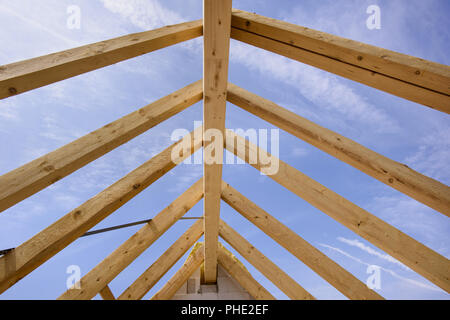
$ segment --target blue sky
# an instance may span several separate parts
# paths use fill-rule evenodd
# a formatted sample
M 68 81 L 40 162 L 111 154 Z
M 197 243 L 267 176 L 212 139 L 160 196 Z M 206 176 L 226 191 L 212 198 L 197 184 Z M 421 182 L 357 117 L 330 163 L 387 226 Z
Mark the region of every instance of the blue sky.
M 450 185 L 450 117 L 445 114 L 256 48 L 231 40 L 229 80 L 282 106 L 446 184 Z M 0 101 L 0 175 L 22 165 L 182 87 L 202 78 L 202 40 L 196 39 Z M 12 1 L 0 0 L 0 65 L 38 56 L 131 33 L 201 18 L 203 5 L 201 0 L 168 1 L 146 0 L 20 0 Z M 444 64 L 450 65 L 450 4 L 447 0 L 402 1 L 255 1 L 233 0 L 233 7 L 316 29 Z M 224 165 L 223 178 L 247 197 L 284 223 L 324 253 L 365 282 L 367 265 L 382 266 L 380 295 L 390 299 L 448 299 L 449 295 L 400 263 L 248 165 Z M 0 214 L 0 249 L 16 247 L 171 144 L 170 135 L 177 128 L 193 129 L 194 121 L 202 119 L 200 102 L 53 185 Z M 280 130 L 280 158 L 306 174 L 448 258 L 450 226 L 448 218 L 288 134 Z M 84 275 L 140 228 L 134 227 L 77 240 L 3 294 L 0 299 L 54 299 L 66 290 L 66 268 L 70 265 L 79 265 Z M 202 176 L 202 165 L 181 164 L 94 228 L 105 227 L 153 217 Z M 346 299 L 340 293 L 227 205 L 221 203 L 221 217 L 318 299 Z M 187 229 L 192 219 L 177 223 L 109 285 L 116 296 L 121 293 Z M 270 124 L 228 103 L 226 123 L 227 128 L 274 128 Z M 381 7 L 381 30 L 366 29 L 366 7 L 375 3 Z M 67 29 L 68 5 L 78 5 L 81 10 L 81 29 Z M 287 297 L 237 254 L 259 282 L 278 298 Z M 180 266 L 184 256 L 145 297 L 151 297 Z M 202 202 L 189 211 L 188 216 L 202 216 Z

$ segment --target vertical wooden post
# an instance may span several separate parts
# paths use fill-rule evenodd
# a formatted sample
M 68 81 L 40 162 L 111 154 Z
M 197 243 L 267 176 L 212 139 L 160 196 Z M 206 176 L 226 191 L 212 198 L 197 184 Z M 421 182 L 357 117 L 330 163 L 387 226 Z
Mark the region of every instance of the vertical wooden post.
M 203 98 L 203 120 L 204 130 L 203 134 L 204 148 L 204 222 L 205 244 L 205 282 L 215 284 L 217 275 L 217 250 L 220 207 L 221 182 L 223 154 L 223 140 L 225 124 L 225 116 L 228 75 L 228 63 L 232 0 L 203 0 L 204 43 Z

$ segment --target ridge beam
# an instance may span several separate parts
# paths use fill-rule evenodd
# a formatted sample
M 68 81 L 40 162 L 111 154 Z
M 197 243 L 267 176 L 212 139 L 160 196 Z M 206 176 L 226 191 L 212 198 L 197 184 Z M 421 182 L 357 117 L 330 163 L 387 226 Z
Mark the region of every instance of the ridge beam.
M 220 214 L 220 200 L 223 156 L 223 141 L 212 141 L 212 136 L 218 130 L 224 138 L 226 101 L 228 77 L 229 46 L 230 40 L 232 0 L 203 0 L 204 37 L 203 70 L 203 121 L 204 131 L 203 135 L 204 147 L 204 230 L 205 242 L 204 246 L 205 254 L 204 274 L 206 283 L 216 283 L 217 277 L 217 253 L 218 233 Z

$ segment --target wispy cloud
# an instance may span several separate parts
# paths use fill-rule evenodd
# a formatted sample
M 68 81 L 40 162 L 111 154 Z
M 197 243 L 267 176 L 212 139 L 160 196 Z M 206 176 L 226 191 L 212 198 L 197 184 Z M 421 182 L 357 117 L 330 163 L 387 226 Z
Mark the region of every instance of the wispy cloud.
M 187 18 L 161 4 L 160 1 L 154 0 L 101 0 L 105 8 L 116 14 L 120 15 L 124 19 L 128 21 L 136 27 L 142 30 L 150 30 L 168 25 L 176 24 L 188 21 Z M 196 38 L 186 42 L 182 42 L 180 46 L 196 54 L 201 54 L 202 42 L 202 38 Z M 136 72 L 140 72 L 138 69 Z
M 375 250 L 356 239 L 347 239 L 342 237 L 338 237 L 337 239 L 342 242 L 348 244 L 348 245 L 356 247 L 366 252 L 371 255 L 375 256 L 382 259 L 395 264 L 405 269 L 406 270 L 412 270 L 400 262 L 396 259 L 387 254 L 385 254 L 379 251 Z
M 168 189 L 169 192 L 178 193 L 185 191 L 188 188 L 196 181 L 202 177 L 203 173 L 203 166 L 199 164 L 199 165 L 192 165 L 178 164 L 184 168 L 183 172 L 179 172 L 175 177 L 176 181 L 171 188 Z M 175 175 L 171 170 L 170 174 Z
M 0 118 L 2 118 L 5 120 L 10 121 L 14 121 L 18 119 L 18 113 L 14 103 L 13 100 L 14 96 L 8 100 L 4 101 L 0 104 Z M 0 127 L 0 131 L 2 130 Z
M 369 211 L 377 214 L 380 218 L 416 239 L 443 255 L 449 255 L 449 250 L 448 243 L 446 235 L 448 234 L 450 225 L 446 217 L 426 206 L 420 203 L 415 200 L 403 195 L 390 195 L 388 196 L 380 196 L 376 197 L 369 203 L 368 207 Z
M 419 142 L 420 146 L 416 152 L 405 159 L 405 162 L 412 167 L 426 175 L 445 183 L 450 184 L 450 168 L 449 164 L 450 158 L 450 127 L 441 125 L 436 125 L 429 134 L 421 138 Z
M 380 269 L 394 277 L 415 286 L 434 291 L 441 292 L 442 292 L 442 290 L 438 288 L 416 280 L 401 276 L 393 270 L 382 267 L 380 267 Z M 325 244 L 318 244 L 321 246 L 329 249 L 339 253 L 363 265 L 368 266 L 373 265 L 362 260 L 358 258 L 339 248 L 335 247 Z
M 6 14 L 14 17 L 20 20 L 24 23 L 29 25 L 31 28 L 39 30 L 44 33 L 50 35 L 66 44 L 66 45 L 73 46 L 79 45 L 79 42 L 72 39 L 66 36 L 61 33 L 56 31 L 52 28 L 50 28 L 36 20 L 21 14 L 20 13 L 10 9 L 5 6 L 0 4 L 0 11 L 2 14 Z
M 303 157 L 307 155 L 309 151 L 304 148 L 298 147 L 293 147 L 291 151 L 292 156 L 297 157 Z
M 330 74 L 318 69 L 286 58 L 239 42 L 231 41 L 230 60 L 244 65 L 251 70 L 255 70 L 265 76 L 274 79 L 294 88 L 314 105 L 320 108 L 324 111 L 333 112 L 340 116 L 342 120 L 361 122 L 367 125 L 368 123 L 375 131 L 389 132 L 393 132 L 397 131 L 396 123 L 381 110 L 372 105 L 367 99 L 356 92 L 335 75 Z M 383 126 L 378 125 L 383 122 Z
M 125 19 L 127 19 L 135 26 L 145 30 L 149 30 L 164 26 L 183 22 L 184 20 L 179 14 L 163 6 L 157 0 L 101 0 L 105 8 L 115 13 L 117 13 Z

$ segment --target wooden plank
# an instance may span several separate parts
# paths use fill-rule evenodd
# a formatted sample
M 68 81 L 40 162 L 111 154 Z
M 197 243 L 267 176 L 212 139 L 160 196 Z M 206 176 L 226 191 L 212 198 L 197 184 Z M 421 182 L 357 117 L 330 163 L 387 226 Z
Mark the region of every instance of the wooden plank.
M 326 152 L 382 182 L 450 217 L 450 188 L 444 184 L 415 171 L 404 164 L 394 161 L 363 146 L 339 134 L 318 125 L 270 101 L 237 86 L 229 82 L 227 97 L 228 101 L 261 118 Z
M 221 219 L 219 229 L 219 235 L 226 241 L 250 263 L 290 298 L 294 300 L 314 300 L 315 298 L 287 274 L 265 256 L 242 236 L 222 220 Z
M 205 265 L 205 283 L 215 283 L 217 275 L 217 252 L 218 230 L 220 211 L 220 199 L 223 152 L 222 143 L 219 143 L 220 148 L 214 148 L 214 139 L 207 134 L 218 130 L 223 136 L 225 125 L 226 96 L 228 77 L 228 65 L 232 1 L 228 0 L 219 1 L 209 0 L 203 0 L 204 42 L 203 97 L 203 121 L 204 129 L 203 138 L 205 142 L 204 147 L 204 195 Z
M 187 251 L 203 234 L 203 221 L 198 220 L 176 241 L 131 285 L 118 297 L 118 300 L 140 300 L 167 272 Z
M 149 222 L 95 267 L 80 280 L 79 285 L 80 289 L 69 289 L 58 298 L 60 300 L 87 300 L 93 298 L 105 285 L 109 283 L 162 235 L 201 199 L 203 195 L 202 186 L 204 182 L 200 179 L 167 207 L 158 214 Z
M 450 95 L 450 67 L 445 65 L 363 43 L 282 21 L 239 10 L 233 9 L 232 18 L 232 27 L 240 29 L 308 50 L 338 60 L 377 72 L 439 92 Z
M 272 216 L 252 202 L 223 181 L 222 199 L 237 211 L 269 236 L 296 257 L 339 291 L 350 299 L 363 300 L 374 300 L 383 299 L 379 294 L 374 291 L 369 289 L 366 285 L 339 265 Z
M 64 248 L 113 212 L 119 208 L 175 166 L 174 160 L 178 161 L 184 159 L 201 147 L 201 142 L 194 139 L 194 134 L 190 134 L 192 149 L 182 155 L 177 159 L 173 159 L 172 150 L 180 145 L 183 141 L 177 142 L 154 157 L 115 183 L 63 217 L 21 245 L 0 258 L 0 294 L 4 291 Z M 201 131 L 202 127 L 195 130 Z
M 113 294 L 108 285 L 103 288 L 103 289 L 99 291 L 99 293 L 103 300 L 116 300 Z
M 231 276 L 256 300 L 275 300 L 275 297 L 269 292 L 260 284 L 253 277 L 250 273 L 240 261 L 219 242 L 218 245 L 218 261 Z
M 236 39 L 333 73 L 430 107 L 450 114 L 450 67 L 429 61 L 380 48 L 285 22 L 242 11 L 234 10 L 232 16 L 232 26 L 231 37 Z
M 450 291 L 450 261 L 441 255 L 420 243 L 399 230 L 329 189 L 280 160 L 272 156 L 272 161 L 278 161 L 279 167 L 278 172 L 269 177 L 334 219 L 370 242 L 446 291 Z M 258 152 L 258 147 L 251 143 L 246 144 L 244 139 L 227 130 L 227 150 L 230 146 L 229 150 L 248 162 L 248 152 Z M 228 144 L 228 139 L 238 139 L 238 145 L 233 148 Z M 259 162 L 251 165 L 257 169 L 263 168 Z M 239 147 L 245 144 L 245 148 Z
M 202 99 L 202 84 L 200 80 L 181 89 L 161 99 L 123 117 L 64 146 L 24 165 L 10 172 L 0 176 L 0 212 L 8 208 L 59 180 L 135 137 L 183 110 Z
M 197 243 L 194 247 L 186 261 L 178 271 L 167 282 L 150 300 L 170 300 L 179 289 L 189 278 L 201 265 L 204 261 L 204 247 L 203 243 Z
M 202 21 L 198 20 L 174 25 L 167 26 L 154 30 L 131 34 L 59 52 L 31 59 L 0 66 L 0 99 L 15 95 L 59 81 L 69 78 L 132 58 L 141 55 L 184 41 L 198 37 L 202 35 Z
M 232 38 L 255 46 L 278 54 L 297 61 L 308 64 L 315 67 L 361 83 L 386 92 L 411 101 L 424 105 L 437 110 L 450 114 L 450 96 L 446 95 L 421 87 L 412 85 L 406 82 L 392 78 L 376 72 L 361 68 L 336 60 L 287 44 L 280 42 L 238 29 L 232 27 L 231 36 Z

